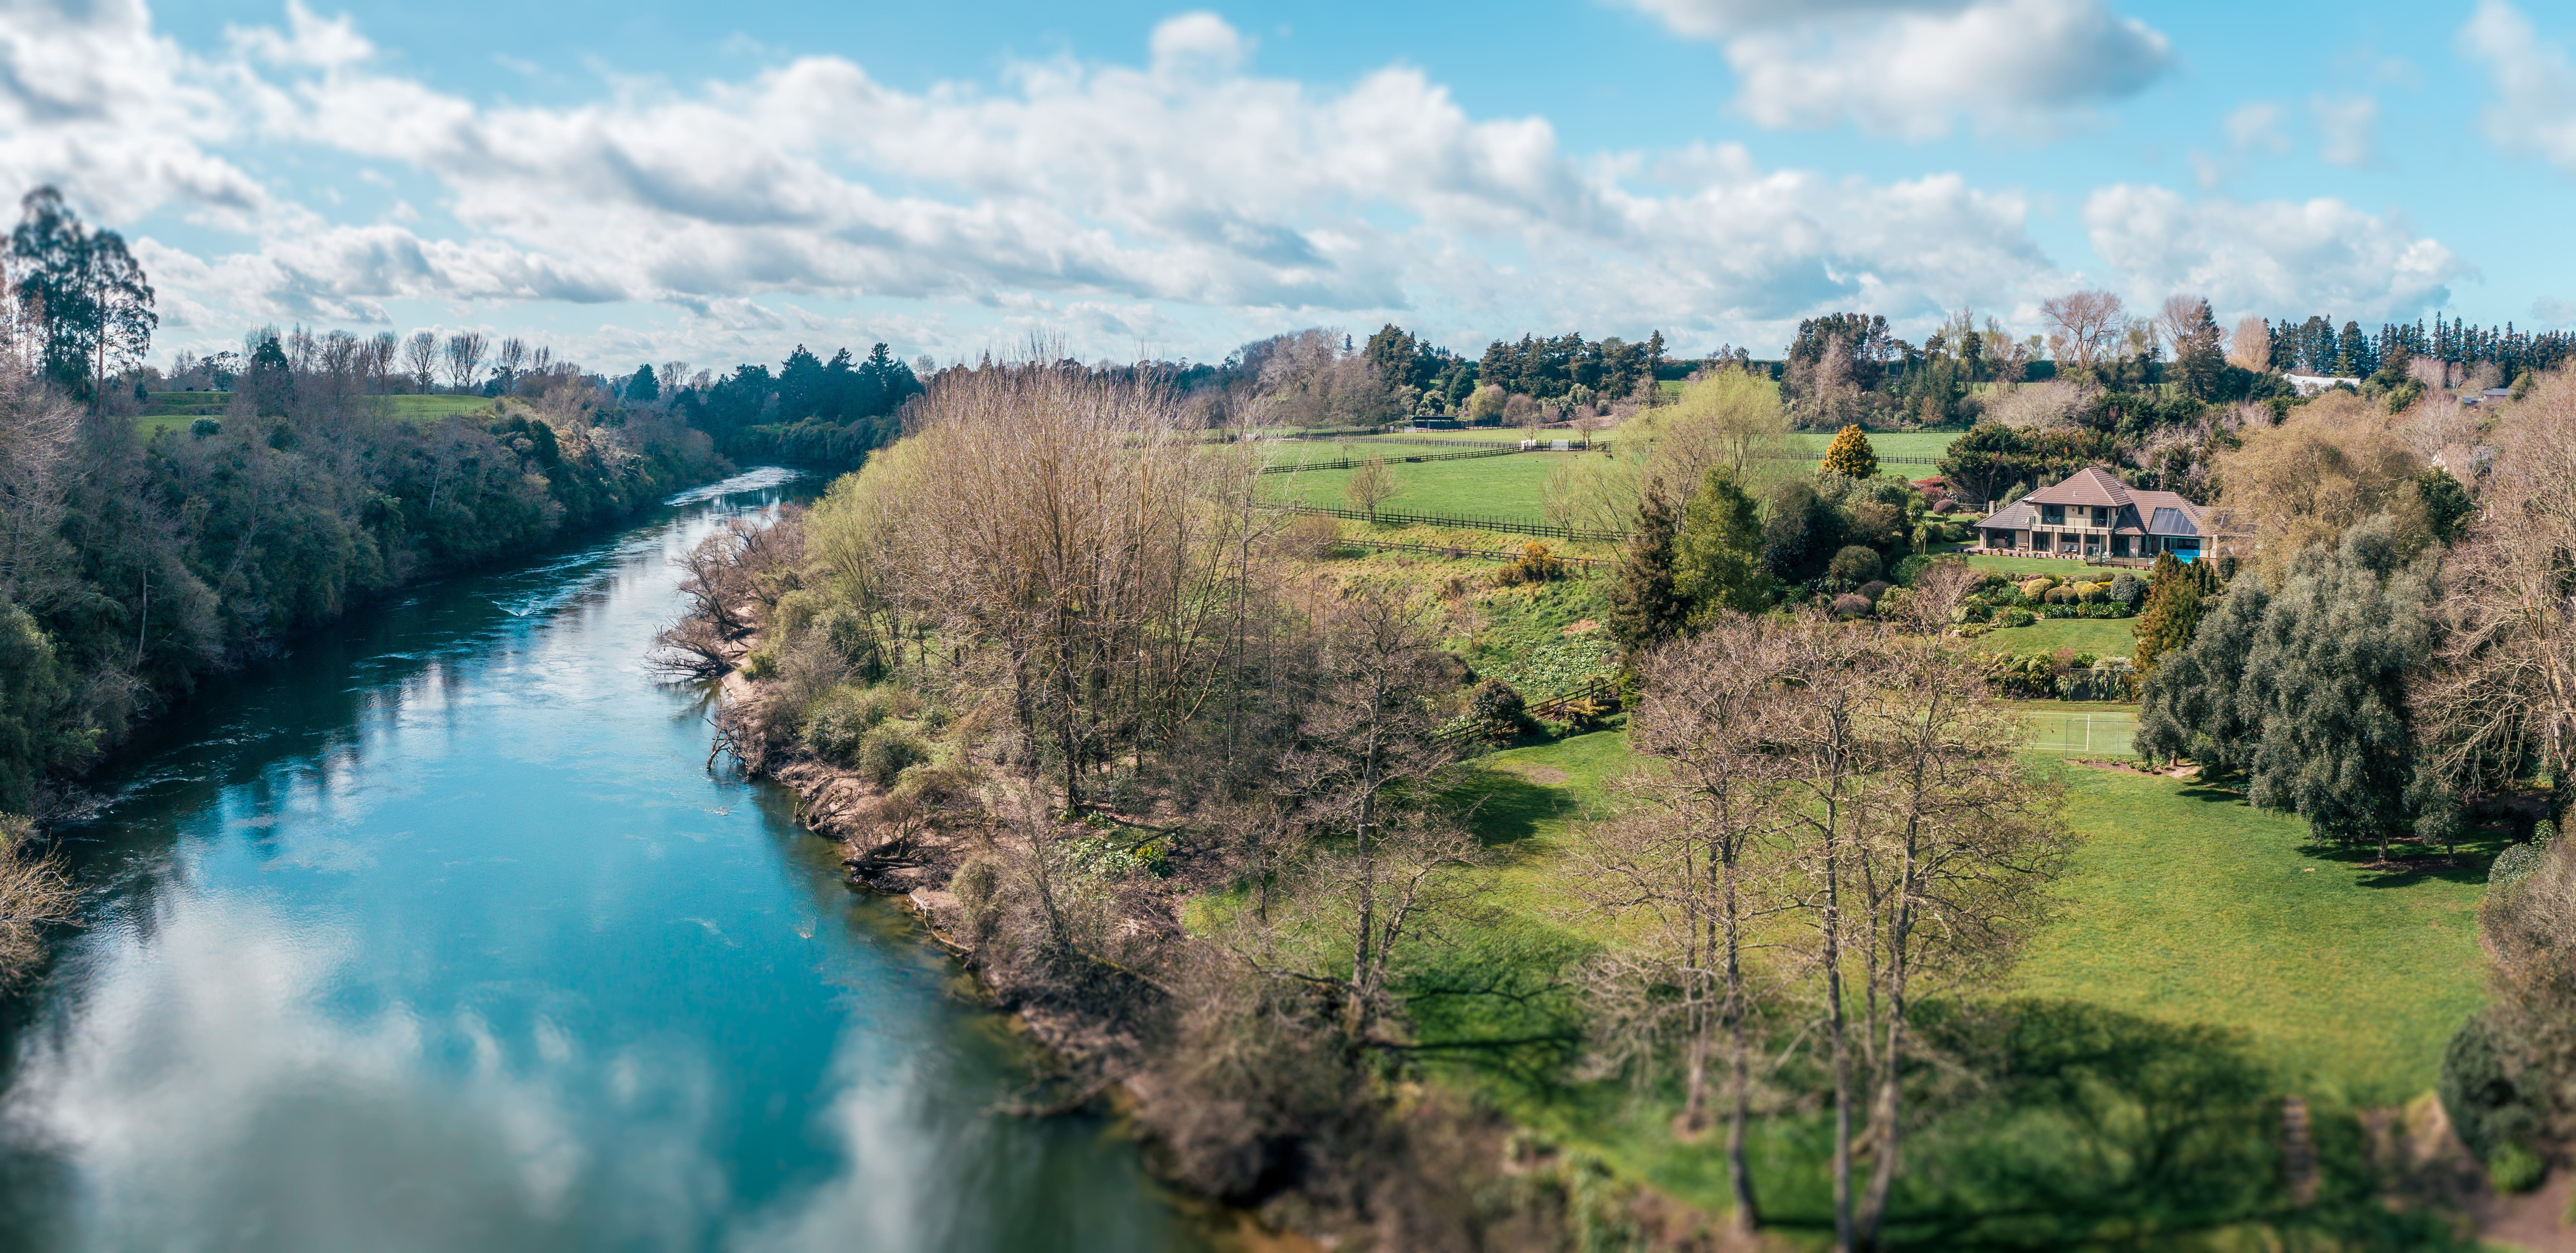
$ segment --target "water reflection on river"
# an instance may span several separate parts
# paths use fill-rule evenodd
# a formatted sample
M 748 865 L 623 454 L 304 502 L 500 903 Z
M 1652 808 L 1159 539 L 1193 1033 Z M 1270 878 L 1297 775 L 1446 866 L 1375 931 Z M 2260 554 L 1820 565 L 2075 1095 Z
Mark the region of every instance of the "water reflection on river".
M 735 509 L 764 507 L 812 485 L 761 470 L 675 503 L 622 535 L 519 571 L 432 585 L 193 701 L 107 782 L 121 794 L 98 820 L 68 832 L 95 919 L 9 1020 L 0 1226 L 9 1247 L 49 1249 L 1190 1249 L 1201 1243 L 1154 1193 L 1129 1147 L 1097 1121 L 1022 1121 L 986 1112 L 1027 1077 L 1001 1023 L 950 995 L 953 973 L 891 905 L 847 893 L 828 847 L 794 829 L 775 790 L 709 777 L 701 697 L 654 681 L 641 664 L 652 632 L 679 607 L 668 558 Z

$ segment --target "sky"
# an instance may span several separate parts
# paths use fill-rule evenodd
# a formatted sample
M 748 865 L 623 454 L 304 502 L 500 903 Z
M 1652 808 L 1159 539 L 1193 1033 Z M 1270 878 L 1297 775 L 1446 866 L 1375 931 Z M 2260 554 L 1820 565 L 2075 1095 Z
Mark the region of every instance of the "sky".
M 1485 4 L 797 3 L 790 0 L 278 3 L 0 0 L 0 191 L 55 184 L 88 220 L 126 235 L 159 293 L 154 359 L 236 345 L 253 326 L 516 333 L 610 373 L 643 361 L 775 362 L 797 343 L 950 361 L 1056 342 L 1084 358 L 1216 360 L 1244 341 L 1320 323 L 1363 335 L 1390 321 L 1464 354 L 1524 333 L 1640 337 L 1659 329 L 1679 356 L 1735 345 L 1777 356 L 1801 318 L 1847 309 L 1879 313 L 1915 338 L 1961 307 L 2027 335 L 2049 296 L 2105 287 L 2146 312 L 2175 292 L 2205 295 L 2218 315 L 2576 326 L 2576 252 L 2562 243 L 2576 177 L 2576 9 L 2517 3 L 2141 4 L 2099 0 L 1615 0 Z

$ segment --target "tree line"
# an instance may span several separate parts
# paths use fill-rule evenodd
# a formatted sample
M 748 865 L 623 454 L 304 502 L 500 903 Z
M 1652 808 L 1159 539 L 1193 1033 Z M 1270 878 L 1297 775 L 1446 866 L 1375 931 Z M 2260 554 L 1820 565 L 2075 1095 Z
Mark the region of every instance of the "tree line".
M 78 223 L 49 190 L 30 195 L 6 260 L 7 288 L 0 301 L 0 651 L 0 813 L 42 813 L 55 784 L 99 761 L 144 720 L 182 697 L 205 675 L 271 653 L 296 632 L 331 623 L 368 599 L 410 581 L 524 552 L 566 531 L 621 517 L 723 467 L 705 437 L 661 410 L 630 408 L 567 373 L 515 411 L 406 422 L 388 409 L 370 365 L 351 337 L 263 338 L 244 362 L 223 415 L 148 437 L 115 407 L 112 387 L 148 350 L 150 287 L 137 267 L 128 285 L 88 304 L 59 298 L 122 242 Z

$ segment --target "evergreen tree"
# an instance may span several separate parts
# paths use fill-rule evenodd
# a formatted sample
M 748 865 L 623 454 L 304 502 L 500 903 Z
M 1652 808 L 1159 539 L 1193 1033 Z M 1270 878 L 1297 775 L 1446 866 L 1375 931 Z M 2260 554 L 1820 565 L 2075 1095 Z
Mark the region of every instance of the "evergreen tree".
M 2239 773 L 2250 763 L 2257 727 L 2239 708 L 2237 700 L 2245 662 L 2272 599 L 2257 577 L 2236 579 L 2213 613 L 2206 610 L 2189 646 L 2161 657 L 2157 670 L 2143 683 L 2136 749 L 2148 757 L 2194 760 L 2209 774 Z
M 1843 427 L 1832 440 L 1824 456 L 1822 468 L 1825 472 L 1860 479 L 1875 477 L 1878 472 L 1878 463 L 1871 444 L 1862 428 L 1855 423 Z
M 142 362 L 157 324 L 154 290 L 118 232 L 89 230 L 52 186 L 41 186 L 24 196 L 22 220 L 9 237 L 6 259 L 10 284 L 27 311 L 42 320 L 41 349 L 45 373 L 68 392 L 103 404 L 104 379 L 122 368 Z
M 1676 590 L 1695 627 L 1710 614 L 1723 609 L 1755 614 L 1770 605 L 1772 581 L 1760 562 L 1763 528 L 1758 507 L 1723 467 L 1709 469 L 1701 488 L 1688 505 L 1674 547 L 1673 569 Z
M 623 397 L 628 403 L 643 404 L 655 403 L 660 397 L 661 388 L 653 367 L 650 363 L 644 363 L 629 380 L 624 390 Z
M 2438 466 L 2425 469 L 2416 479 L 2417 492 L 2436 538 L 2446 545 L 2455 540 L 2476 507 L 2462 484 Z
M 1688 608 L 1676 589 L 1674 554 L 1677 525 L 1674 513 L 1660 492 L 1648 492 L 1620 563 L 1620 580 L 1611 593 L 1610 629 L 1632 666 L 1636 658 L 1669 639 L 1683 627 Z
M 2149 593 L 2132 630 L 2137 642 L 2132 660 L 2142 678 L 2153 674 L 2159 658 L 2189 646 L 2204 611 L 2204 593 L 2214 590 L 2205 563 L 2182 563 L 2170 553 L 2161 553 L 2155 561 Z

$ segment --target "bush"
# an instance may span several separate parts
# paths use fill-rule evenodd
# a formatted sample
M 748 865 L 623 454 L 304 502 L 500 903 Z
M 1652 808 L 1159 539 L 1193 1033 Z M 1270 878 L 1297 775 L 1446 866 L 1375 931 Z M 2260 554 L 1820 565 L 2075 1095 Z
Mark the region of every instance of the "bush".
M 2073 590 L 2076 601 L 2087 605 L 2100 603 L 2104 599 L 2106 586 L 2098 583 L 2082 583 L 2074 586 Z
M 2028 609 L 2017 607 L 2009 607 L 2001 611 L 1997 619 L 2004 627 L 2025 627 L 2033 624 L 2035 620 L 2033 613 Z
M 1846 586 L 1854 586 L 1878 579 L 1883 569 L 1880 555 L 1872 549 L 1858 545 L 1849 545 L 1838 550 L 1828 564 L 1827 575 Z
M 800 731 L 800 739 L 821 759 L 845 767 L 856 766 L 864 737 L 886 720 L 892 711 L 892 703 L 884 693 L 842 686 L 810 705 Z
M 844 605 L 833 605 L 813 615 L 810 627 L 820 634 L 826 645 L 844 664 L 853 668 L 861 678 L 872 681 L 882 677 L 884 667 L 872 634 L 859 612 Z
M 1545 544 L 1534 540 L 1526 543 L 1518 559 L 1497 573 L 1497 581 L 1506 585 L 1524 583 L 1543 583 L 1563 577 L 1566 569 L 1564 562 L 1553 555 Z
M 2538 1117 L 2507 1072 L 2484 1014 L 2472 1015 L 2447 1044 L 2436 1091 L 2460 1140 L 2481 1159 L 2492 1161 L 2506 1146 L 2524 1141 L 2538 1129 Z
M 2509 846 L 2497 855 L 2490 868 L 2490 890 L 2499 892 L 2526 877 L 2539 867 L 2547 850 L 2557 834 L 2555 823 L 2544 819 L 2536 827 L 2531 841 Z
M 778 673 L 778 658 L 771 648 L 764 646 L 746 654 L 741 665 L 741 670 L 746 678 L 756 681 L 768 680 Z
M 2018 585 L 2018 591 L 2024 598 L 2035 601 L 2039 599 L 2056 584 L 2051 576 L 2041 575 L 2022 580 Z
M 1858 594 L 1868 599 L 1875 606 L 1890 589 L 1890 583 L 1875 580 L 1866 583 L 1857 589 Z
M 1486 738 L 1498 742 L 1507 742 L 1529 728 L 1531 723 L 1523 696 L 1510 684 L 1498 678 L 1486 678 L 1474 689 L 1470 702 L 1470 713 L 1484 729 Z
M 220 420 L 209 417 L 196 418 L 190 425 L 189 432 L 192 438 L 207 438 L 219 434 L 222 428 Z
M 2545 1173 L 2545 1165 L 2533 1149 L 2519 1142 L 2509 1142 L 2499 1147 L 2487 1163 L 2490 1181 L 2499 1194 L 2516 1194 L 2528 1191 L 2537 1186 Z
M 1929 510 L 1937 515 L 1946 515 L 1956 511 L 1957 503 L 1947 497 L 1934 501 Z
M 921 743 L 897 728 L 881 726 L 864 735 L 853 767 L 881 788 L 892 788 L 906 768 L 929 760 L 929 753 Z
M 1866 596 L 1854 593 L 1845 593 L 1833 598 L 1832 607 L 1836 616 L 1847 618 L 1867 616 L 1872 613 L 1874 606 Z
M 1933 559 L 1930 554 L 1915 553 L 1898 560 L 1884 576 L 1887 582 L 1900 586 L 1911 586 L 1921 573 L 1931 565 Z
M 2142 601 L 2149 586 L 2147 582 L 2130 573 L 2124 571 L 2114 578 L 2108 588 L 2107 595 L 2110 600 L 2124 606 L 2134 607 Z

